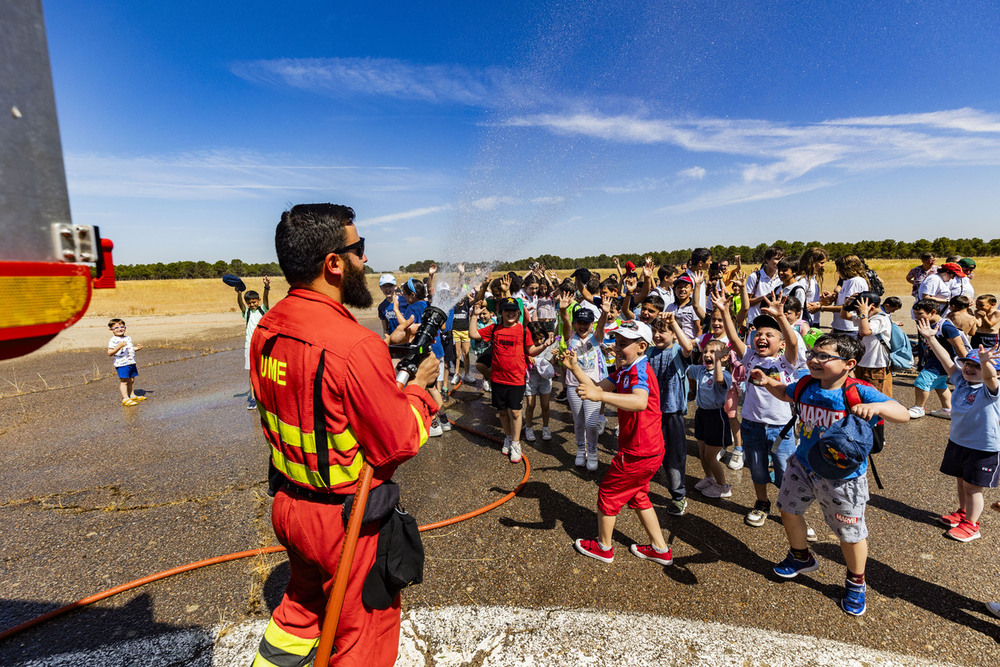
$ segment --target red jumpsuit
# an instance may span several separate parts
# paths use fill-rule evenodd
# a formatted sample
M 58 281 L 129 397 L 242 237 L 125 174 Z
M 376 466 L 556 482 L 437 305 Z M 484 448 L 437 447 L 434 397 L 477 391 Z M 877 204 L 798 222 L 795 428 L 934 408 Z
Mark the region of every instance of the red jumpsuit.
M 373 488 L 391 477 L 397 465 L 414 456 L 426 440 L 430 421 L 437 409 L 433 400 L 421 387 L 398 388 L 387 346 L 378 335 L 360 325 L 346 307 L 317 292 L 296 288 L 263 317 L 251 341 L 251 374 L 264 434 L 270 448 L 271 464 L 295 487 L 278 490 L 272 506 L 272 522 L 279 541 L 288 548 L 290 580 L 281 604 L 276 608 L 259 647 L 253 666 L 291 667 L 308 664 L 315 656 L 325 607 L 345 531 L 341 504 L 309 500 L 308 493 L 353 495 L 362 465 L 366 460 L 374 469 Z M 399 597 L 386 611 L 366 608 L 361 601 L 362 586 L 376 556 L 378 524 L 363 524 L 347 590 L 331 665 L 393 665 L 397 656 L 400 619 Z M 323 413 L 314 414 L 316 400 Z

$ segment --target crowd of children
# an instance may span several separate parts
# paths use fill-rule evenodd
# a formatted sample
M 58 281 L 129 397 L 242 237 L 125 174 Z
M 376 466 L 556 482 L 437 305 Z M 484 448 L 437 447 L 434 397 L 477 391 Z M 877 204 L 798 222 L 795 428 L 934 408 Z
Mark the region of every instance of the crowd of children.
M 942 518 L 951 537 L 964 542 L 978 537 L 984 488 L 996 487 L 1000 468 L 1000 420 L 996 368 L 1000 363 L 997 341 L 1000 317 L 995 295 L 974 295 L 969 278 L 975 262 L 957 257 L 938 268 L 926 260 L 906 277 L 919 297 L 911 314 L 919 323 L 915 406 L 908 409 L 892 399 L 892 373 L 898 358 L 910 359 L 909 341 L 892 318 L 903 305 L 898 297 L 885 297 L 879 277 L 856 255 L 835 258 L 837 284 L 823 284 L 827 254 L 822 248 L 810 248 L 799 258 L 786 257 L 780 248 L 771 247 L 759 268 L 746 273 L 740 260 L 714 262 L 708 249 L 696 249 L 685 267 L 616 264 L 617 274 L 604 278 L 582 267 L 564 280 L 536 265 L 528 275 L 467 276 L 461 266 L 455 290 L 439 284 L 433 301 L 457 301 L 447 327 L 455 337 L 455 355 L 444 355 L 453 386 L 474 381 L 472 356 L 482 377 L 477 388 L 489 393 L 504 432 L 503 454 L 515 462 L 522 458 L 521 441 L 536 442 L 535 409 L 540 408 L 542 440 L 552 440 L 549 420 L 551 395 L 560 384 L 573 421 L 570 449 L 577 467 L 592 472 L 598 469 L 598 439 L 606 429 L 606 409 L 618 410 L 616 452 L 598 488 L 596 539 L 578 538 L 573 545 L 581 554 L 609 563 L 613 560 L 612 530 L 624 504 L 635 510 L 650 542 L 630 545 L 632 555 L 666 565 L 673 561 L 648 494 L 650 482 L 659 471 L 669 496 L 666 513 L 679 516 L 687 511 L 686 464 L 688 402 L 694 401 L 693 427 L 702 474 L 692 490 L 710 499 L 732 497 L 731 472 L 747 466 L 756 502 L 744 519 L 747 526 L 763 527 L 771 513 L 770 485 L 777 487 L 776 503 L 790 548 L 774 569 L 776 576 L 788 579 L 820 567 L 808 544 L 817 536 L 804 520 L 805 509 L 818 500 L 827 526 L 839 538 L 847 572 L 841 607 L 852 616 L 865 613 L 867 461 L 875 442 L 884 440 L 883 422 L 902 422 L 922 416 L 931 389 L 937 392 L 953 428 L 941 471 L 958 479 L 958 509 Z M 400 313 L 393 290 L 385 290 L 387 311 Z M 829 334 L 818 329 L 822 312 L 834 315 Z M 963 406 L 953 408 L 949 379 Z M 387 335 L 394 323 L 383 318 Z M 426 286 L 433 291 L 433 272 Z

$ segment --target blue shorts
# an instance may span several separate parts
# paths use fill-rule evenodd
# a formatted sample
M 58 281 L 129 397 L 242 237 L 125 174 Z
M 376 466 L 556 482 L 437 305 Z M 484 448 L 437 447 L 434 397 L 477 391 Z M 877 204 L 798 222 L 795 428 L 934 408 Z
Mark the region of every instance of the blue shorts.
M 130 365 L 116 367 L 116 370 L 120 379 L 125 380 L 133 378 L 138 376 L 137 368 L 136 364 L 128 364 Z
M 745 464 L 750 470 L 753 483 L 758 484 L 766 484 L 772 481 L 768 468 L 769 458 L 774 470 L 774 478 L 773 483 L 780 488 L 788 457 L 795 452 L 796 447 L 792 428 L 781 442 L 776 453 L 772 452 L 772 444 L 780 433 L 784 425 L 771 426 L 758 422 L 743 419 L 741 423 L 741 431 L 745 456 Z
M 914 381 L 914 388 L 928 392 L 932 390 L 947 389 L 947 376 L 941 371 L 926 368 L 921 370 Z

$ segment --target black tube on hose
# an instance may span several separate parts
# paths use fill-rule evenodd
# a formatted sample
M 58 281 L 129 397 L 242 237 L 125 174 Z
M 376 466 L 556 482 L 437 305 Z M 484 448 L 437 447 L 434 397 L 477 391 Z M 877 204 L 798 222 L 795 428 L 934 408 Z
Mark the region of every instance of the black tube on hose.
M 396 380 L 404 385 L 415 375 L 418 366 L 431 351 L 431 346 L 447 319 L 447 313 L 439 308 L 429 305 L 423 312 L 421 323 L 412 341 L 407 344 L 389 346 L 390 354 L 394 356 L 402 356 L 396 367 Z

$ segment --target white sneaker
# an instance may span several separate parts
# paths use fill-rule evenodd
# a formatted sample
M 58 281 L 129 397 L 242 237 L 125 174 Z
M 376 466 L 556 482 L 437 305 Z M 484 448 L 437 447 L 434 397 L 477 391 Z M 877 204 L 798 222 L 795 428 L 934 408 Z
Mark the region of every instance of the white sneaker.
M 985 605 L 988 611 L 995 616 L 1000 617 L 1000 602 L 986 602 Z
M 431 437 L 437 437 L 443 435 L 443 429 L 441 428 L 439 420 L 435 418 L 432 422 L 431 426 L 427 434 Z
M 511 443 L 510 450 L 510 459 L 511 463 L 519 463 L 522 459 L 522 454 L 519 441 L 515 441 Z
M 706 477 L 701 480 L 694 485 L 694 489 L 698 491 L 702 491 L 710 486 L 715 483 L 714 477 Z
M 596 449 L 595 451 L 587 453 L 586 458 L 586 467 L 588 471 L 596 471 L 598 467 L 598 455 Z
M 578 446 L 575 461 L 575 466 L 579 467 L 583 467 L 586 462 L 586 449 L 582 446 Z
M 527 427 L 525 430 L 525 440 L 529 442 L 535 442 L 536 440 L 535 434 L 533 428 Z
M 734 450 L 727 465 L 730 469 L 735 470 L 739 470 L 743 468 L 744 464 L 744 452 L 741 450 Z
M 711 485 L 705 488 L 702 492 L 703 495 L 710 498 L 728 498 L 732 496 L 731 485 L 720 485 L 713 481 Z
M 813 528 L 807 526 L 806 540 L 809 542 L 817 542 L 818 538 Z
M 607 421 L 606 416 L 600 414 L 598 428 L 598 433 L 600 434 L 604 433 L 606 429 Z
M 548 427 L 543 426 L 542 429 L 542 440 L 547 441 L 551 440 L 551 433 Z
M 912 406 L 908 411 L 909 415 L 911 419 L 917 419 L 925 416 L 925 409 L 921 407 L 917 406 Z
M 482 387 L 483 391 L 486 392 L 491 392 L 490 382 L 487 380 L 483 380 Z
M 505 436 L 504 442 L 501 451 L 504 456 L 509 455 L 511 446 L 512 439 L 508 436 Z
M 450 383 L 453 387 L 457 385 L 461 382 L 461 378 L 459 374 L 455 373 L 450 379 Z
M 464 377 L 464 382 L 469 383 L 475 383 L 476 380 L 474 376 L 470 373 Z
M 616 426 L 613 431 L 616 438 L 619 436 L 619 428 L 620 427 Z

